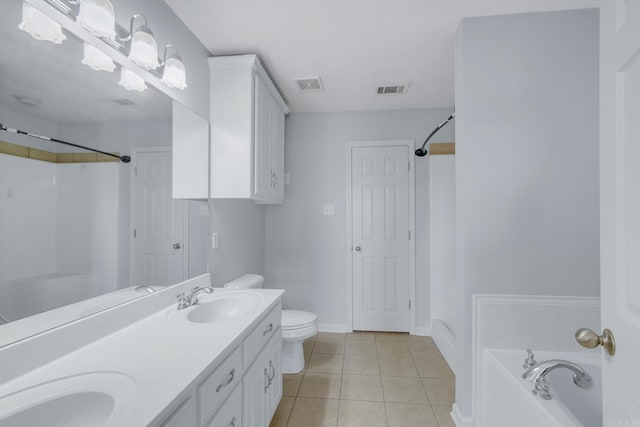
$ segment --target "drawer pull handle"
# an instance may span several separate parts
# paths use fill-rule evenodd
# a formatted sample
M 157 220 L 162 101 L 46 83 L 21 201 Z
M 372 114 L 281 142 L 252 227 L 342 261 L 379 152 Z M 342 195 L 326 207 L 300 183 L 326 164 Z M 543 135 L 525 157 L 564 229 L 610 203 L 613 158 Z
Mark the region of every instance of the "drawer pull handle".
M 231 384 L 234 379 L 235 375 L 235 368 L 234 368 L 230 371 L 228 380 L 224 383 L 217 386 L 216 388 L 216 392 L 220 392 L 222 388 L 223 388 Z
M 273 329 L 273 323 L 270 323 L 268 328 L 263 332 L 263 336 L 267 334 L 268 333 L 270 333 Z
M 267 368 L 264 368 L 264 372 L 265 380 L 266 384 L 264 388 L 264 393 L 266 394 L 269 387 L 270 387 L 271 383 L 271 381 L 267 372 Z
M 235 417 L 234 416 L 229 425 L 229 427 L 236 427 L 236 424 L 237 418 Z
M 269 378 L 269 384 L 271 384 L 271 383 L 275 377 L 276 374 L 275 369 L 273 365 L 271 360 L 270 359 L 269 365 L 272 371 L 272 375 Z

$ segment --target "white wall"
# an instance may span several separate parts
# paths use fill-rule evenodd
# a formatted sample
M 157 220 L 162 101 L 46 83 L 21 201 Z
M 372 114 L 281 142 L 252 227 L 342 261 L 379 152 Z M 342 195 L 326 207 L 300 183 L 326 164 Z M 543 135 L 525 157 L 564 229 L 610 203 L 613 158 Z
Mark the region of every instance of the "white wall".
M 481 293 L 594 296 L 599 295 L 598 137 L 598 10 L 584 10 L 464 19 L 459 29 L 456 44 L 456 277 L 459 306 L 456 327 L 456 412 L 463 418 L 471 418 L 471 387 L 472 295 Z
M 285 204 L 266 207 L 266 286 L 286 289 L 283 307 L 314 311 L 318 316 L 319 324 L 346 327 L 347 320 L 346 291 L 347 278 L 346 233 L 346 140 L 414 139 L 417 146 L 421 145 L 425 137 L 451 113 L 450 109 L 302 114 L 291 114 L 286 121 L 285 169 L 290 175 L 290 184 L 285 186 Z M 417 326 L 424 329 L 430 327 L 429 276 L 429 162 L 427 158 L 417 158 L 416 163 L 416 228 Z M 434 142 L 453 141 L 453 127 L 450 123 L 433 138 Z M 334 204 L 335 216 L 323 216 L 322 204 Z
M 210 259 L 209 268 L 214 286 L 218 287 L 231 280 L 246 273 L 264 274 L 265 266 L 265 207 L 248 200 L 222 199 L 209 199 L 210 229 L 211 233 L 218 233 L 219 248 L 210 250 Z

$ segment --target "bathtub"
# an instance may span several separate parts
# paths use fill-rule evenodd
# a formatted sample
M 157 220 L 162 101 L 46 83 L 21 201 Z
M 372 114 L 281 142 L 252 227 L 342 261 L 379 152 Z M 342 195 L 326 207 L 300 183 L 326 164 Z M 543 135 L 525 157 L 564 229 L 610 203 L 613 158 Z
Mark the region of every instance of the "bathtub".
M 551 359 L 564 359 L 579 364 L 593 379 L 592 385 L 587 389 L 580 388 L 573 383 L 571 372 L 565 369 L 557 369 L 550 372 L 547 378 L 553 400 L 542 400 L 532 394 L 533 384 L 521 378 L 524 369 L 522 365 L 526 355 L 524 351 L 504 350 L 485 350 L 482 396 L 478 396 L 482 403 L 478 419 L 483 421 L 478 425 L 489 427 L 602 427 L 602 396 L 601 365 L 599 353 L 561 352 L 537 352 L 534 348 L 535 357 L 538 362 Z

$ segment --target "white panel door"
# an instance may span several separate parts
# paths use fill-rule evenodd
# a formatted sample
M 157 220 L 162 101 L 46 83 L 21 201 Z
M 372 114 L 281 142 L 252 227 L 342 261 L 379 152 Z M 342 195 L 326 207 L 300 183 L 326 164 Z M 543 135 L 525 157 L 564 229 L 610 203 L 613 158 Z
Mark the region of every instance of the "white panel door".
M 135 157 L 134 173 L 132 186 L 133 210 L 132 226 L 134 234 L 132 245 L 131 285 L 151 285 L 166 286 L 186 280 L 185 253 L 185 243 L 186 201 L 172 199 L 172 160 L 170 151 L 156 151 L 154 152 L 139 152 Z
M 358 330 L 395 331 L 409 331 L 409 195 L 408 150 L 406 146 L 385 146 L 381 147 L 353 147 L 351 168 L 352 180 L 352 261 L 353 283 L 353 329 Z
M 600 137 L 601 209 L 601 271 L 602 327 L 611 329 L 616 338 L 617 352 L 613 357 L 603 352 L 603 389 L 604 425 L 613 427 L 640 426 L 640 383 L 637 372 L 640 350 L 640 169 L 640 65 L 640 0 L 608 0 L 601 2 L 601 133 Z

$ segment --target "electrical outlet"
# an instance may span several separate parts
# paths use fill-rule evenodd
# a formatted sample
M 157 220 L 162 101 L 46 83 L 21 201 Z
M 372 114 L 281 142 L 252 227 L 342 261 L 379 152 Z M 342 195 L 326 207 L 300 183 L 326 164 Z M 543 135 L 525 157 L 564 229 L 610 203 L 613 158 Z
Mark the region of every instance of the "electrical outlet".
M 334 215 L 334 210 L 335 212 L 334 205 L 332 204 L 327 204 L 323 205 L 323 215 L 328 216 L 330 216 Z

